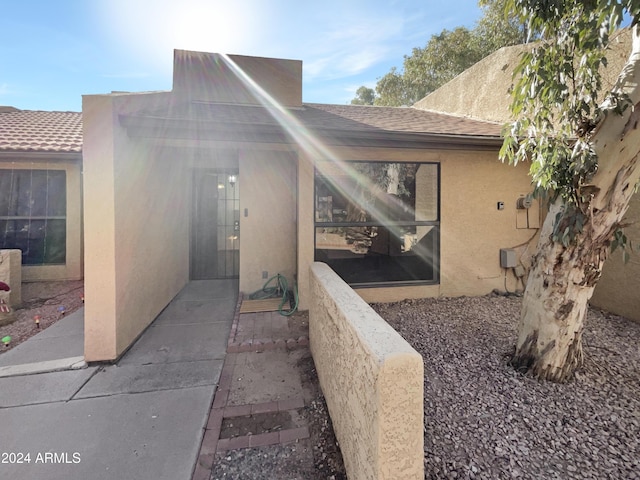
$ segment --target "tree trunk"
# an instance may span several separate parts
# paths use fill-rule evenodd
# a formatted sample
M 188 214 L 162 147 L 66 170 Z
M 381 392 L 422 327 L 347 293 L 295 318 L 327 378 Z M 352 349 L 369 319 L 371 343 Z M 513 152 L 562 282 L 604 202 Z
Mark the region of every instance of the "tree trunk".
M 566 247 L 552 240 L 553 224 L 557 214 L 563 212 L 565 207 L 560 200 L 551 206 L 542 230 L 534 263 L 529 275 L 523 301 L 516 352 L 510 362 L 517 370 L 529 373 L 539 378 L 555 381 L 565 381 L 582 363 L 582 330 L 588 302 L 592 294 L 607 252 L 607 247 L 594 245 L 590 228 L 586 229 L 576 243 Z
M 539 378 L 561 382 L 569 379 L 583 361 L 582 342 L 583 323 L 591 296 L 601 274 L 602 267 L 607 257 L 612 236 L 621 223 L 640 175 L 640 165 L 638 161 L 640 149 L 640 32 L 637 25 L 633 30 L 633 45 L 631 55 L 613 90 L 627 95 L 633 105 L 620 115 L 608 109 L 598 124 L 591 140 L 598 157 L 598 170 L 587 189 L 592 196 L 587 211 L 583 212 L 587 218 L 582 232 L 567 246 L 552 240 L 555 221 L 566 222 L 571 214 L 560 197 L 551 205 L 542 228 L 533 267 L 530 272 L 523 300 L 517 344 L 511 363 L 517 370 L 530 373 Z

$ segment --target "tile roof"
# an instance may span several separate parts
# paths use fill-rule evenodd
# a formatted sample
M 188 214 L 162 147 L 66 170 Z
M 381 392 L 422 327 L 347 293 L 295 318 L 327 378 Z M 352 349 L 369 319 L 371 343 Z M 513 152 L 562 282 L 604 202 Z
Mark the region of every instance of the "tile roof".
M 65 112 L 18 110 L 3 107 L 0 111 L 0 151 L 45 152 L 82 152 L 82 114 L 78 112 Z

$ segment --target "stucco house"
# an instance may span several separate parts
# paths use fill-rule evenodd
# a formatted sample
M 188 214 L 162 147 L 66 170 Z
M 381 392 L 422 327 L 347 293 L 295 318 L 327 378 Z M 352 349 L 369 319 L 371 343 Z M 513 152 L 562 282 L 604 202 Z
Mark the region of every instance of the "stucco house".
M 462 116 L 469 119 L 477 119 L 505 123 L 511 120 L 509 111 L 510 99 L 509 89 L 513 82 L 512 74 L 526 45 L 503 48 L 490 55 L 414 105 L 413 107 L 427 111 L 446 113 Z M 592 305 L 640 322 L 640 261 L 638 252 L 634 251 L 626 265 L 619 251 L 611 255 L 604 267 L 602 276 L 591 300 Z M 628 57 L 631 47 L 631 36 L 629 30 L 621 30 L 616 36 L 607 54 L 608 66 L 603 72 L 603 86 L 607 90 L 613 86 Z M 628 225 L 625 229 L 626 236 L 637 246 L 640 242 L 640 198 L 637 194 L 632 197 L 626 217 Z
M 20 249 L 22 253 L 22 279 L 26 281 L 41 280 L 76 280 L 82 278 L 82 218 L 81 205 L 82 133 L 82 115 L 77 112 L 26 111 L 0 106 L 0 249 Z
M 21 111 L 5 106 L 0 112 L 0 247 L 23 248 L 23 279 L 28 280 L 85 278 L 85 356 L 88 361 L 114 360 L 123 353 L 188 281 L 203 279 L 236 279 L 234 288 L 248 293 L 258 289 L 277 272 L 298 283 L 301 310 L 309 306 L 309 265 L 316 260 L 327 263 L 367 301 L 387 301 L 434 296 L 481 295 L 496 289 L 511 291 L 523 288 L 523 274 L 531 260 L 541 219 L 539 205 L 524 200 L 531 190 L 526 165 L 512 167 L 498 162 L 501 125 L 509 97 L 497 95 L 519 52 L 500 50 L 461 77 L 410 108 L 309 104 L 302 101 L 302 61 L 175 51 L 173 89 L 165 92 L 121 93 L 83 96 L 83 113 Z M 595 298 L 609 298 L 608 275 L 637 283 L 640 272 L 608 267 Z M 474 89 L 474 95 L 460 93 L 460 81 Z M 482 119 L 467 116 L 478 111 L 492 111 Z M 634 317 L 602 301 L 598 305 Z M 464 75 L 484 79 L 476 84 Z M 492 93 L 495 102 L 484 101 Z
M 538 229 L 540 213 L 535 203 L 529 208 L 518 208 L 518 200 L 530 191 L 525 165 L 514 168 L 498 162 L 501 124 L 419 109 L 309 104 L 302 101 L 302 61 L 225 55 L 176 50 L 172 91 L 165 92 L 104 94 L 83 96 L 83 144 L 85 311 L 85 356 L 88 361 L 117 359 L 189 280 L 236 278 L 239 291 L 251 292 L 262 287 L 266 278 L 279 272 L 299 285 L 300 309 L 309 308 L 309 267 L 316 259 L 327 263 L 367 301 L 387 301 L 443 295 L 479 295 L 498 290 L 523 288 L 516 269 L 502 267 L 527 261 L 528 248 Z

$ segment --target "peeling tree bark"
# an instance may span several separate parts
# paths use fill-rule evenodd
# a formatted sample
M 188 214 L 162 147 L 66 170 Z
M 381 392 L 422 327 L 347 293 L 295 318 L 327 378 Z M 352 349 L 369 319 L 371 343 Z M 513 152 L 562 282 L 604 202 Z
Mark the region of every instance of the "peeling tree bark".
M 637 25 L 633 29 L 632 52 L 613 90 L 627 95 L 633 105 L 620 116 L 605 106 L 605 114 L 598 124 L 591 139 L 598 158 L 598 170 L 592 180 L 590 191 L 593 195 L 583 231 L 572 244 L 566 247 L 552 239 L 556 218 L 562 223 L 567 207 L 560 198 L 551 206 L 542 228 L 537 251 L 524 294 L 517 344 L 511 363 L 516 369 L 543 379 L 561 382 L 570 378 L 583 361 L 582 342 L 583 325 L 588 304 L 601 273 L 603 264 L 607 257 L 612 236 L 623 220 L 640 173 L 640 31 Z

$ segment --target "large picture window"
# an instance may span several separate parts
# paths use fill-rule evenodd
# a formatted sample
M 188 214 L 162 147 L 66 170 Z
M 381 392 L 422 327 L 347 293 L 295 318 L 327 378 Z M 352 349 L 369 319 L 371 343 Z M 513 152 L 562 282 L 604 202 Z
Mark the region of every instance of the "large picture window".
M 66 172 L 62 170 L 0 170 L 0 248 L 22 250 L 22 265 L 43 265 L 64 264 L 66 260 Z
M 439 279 L 439 165 L 432 163 L 406 163 L 354 162 L 323 164 L 315 173 L 315 260 L 326 263 L 348 283 L 354 286 L 389 284 L 437 283 Z

